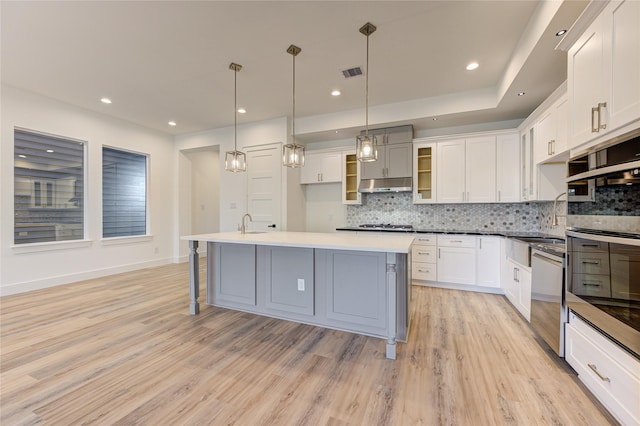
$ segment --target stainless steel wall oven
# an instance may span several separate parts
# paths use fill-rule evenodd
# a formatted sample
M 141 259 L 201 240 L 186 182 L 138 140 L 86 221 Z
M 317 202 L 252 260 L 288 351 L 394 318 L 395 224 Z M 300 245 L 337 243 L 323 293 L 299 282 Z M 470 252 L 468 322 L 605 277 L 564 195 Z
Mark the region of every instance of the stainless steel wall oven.
M 566 280 L 567 284 L 566 301 L 569 309 L 611 338 L 636 357 L 640 359 L 640 128 L 609 144 L 571 159 L 569 165 L 567 219 L 567 259 Z

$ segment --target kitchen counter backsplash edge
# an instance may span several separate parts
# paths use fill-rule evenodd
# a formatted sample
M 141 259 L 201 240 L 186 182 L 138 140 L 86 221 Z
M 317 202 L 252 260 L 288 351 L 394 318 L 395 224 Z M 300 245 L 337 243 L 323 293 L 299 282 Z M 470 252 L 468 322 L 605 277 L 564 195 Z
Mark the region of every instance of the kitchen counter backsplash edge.
M 394 233 L 434 234 L 445 234 L 468 235 L 498 236 L 512 238 L 525 237 L 548 238 L 558 238 L 557 235 L 540 232 L 514 231 L 480 230 L 462 230 L 440 229 L 424 229 L 402 230 L 373 230 L 356 227 L 341 227 L 336 229 L 336 231 L 348 231 L 371 232 Z M 559 238 L 565 238 L 563 236 Z
M 566 221 L 566 201 L 559 201 L 556 206 L 559 223 L 556 227 L 552 225 L 553 209 L 553 202 L 491 203 L 447 204 L 414 204 L 410 193 L 391 193 L 377 194 L 364 194 L 362 205 L 347 205 L 344 228 L 355 228 L 363 224 L 374 224 L 378 223 L 412 225 L 414 229 L 421 232 L 474 233 L 478 235 L 501 235 L 506 232 L 525 236 L 539 233 L 555 237 L 564 237 Z

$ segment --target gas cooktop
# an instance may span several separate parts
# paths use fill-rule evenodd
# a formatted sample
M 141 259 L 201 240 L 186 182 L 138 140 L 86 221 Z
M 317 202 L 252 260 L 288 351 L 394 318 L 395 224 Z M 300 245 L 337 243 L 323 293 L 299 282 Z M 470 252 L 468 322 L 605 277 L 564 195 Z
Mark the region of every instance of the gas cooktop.
M 401 225 L 393 224 L 364 224 L 357 227 L 359 228 L 373 230 L 393 230 L 410 231 L 414 230 L 412 225 L 407 225 L 399 224 Z

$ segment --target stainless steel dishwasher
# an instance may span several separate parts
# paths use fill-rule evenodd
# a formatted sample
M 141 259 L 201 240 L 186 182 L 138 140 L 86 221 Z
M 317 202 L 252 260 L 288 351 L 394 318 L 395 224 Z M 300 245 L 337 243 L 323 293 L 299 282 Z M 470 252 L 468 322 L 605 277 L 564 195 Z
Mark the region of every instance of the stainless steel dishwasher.
M 531 255 L 532 281 L 531 310 L 531 325 L 534 329 L 560 357 L 564 357 L 564 325 L 567 319 L 567 310 L 565 301 L 564 258 L 541 250 L 534 246 Z

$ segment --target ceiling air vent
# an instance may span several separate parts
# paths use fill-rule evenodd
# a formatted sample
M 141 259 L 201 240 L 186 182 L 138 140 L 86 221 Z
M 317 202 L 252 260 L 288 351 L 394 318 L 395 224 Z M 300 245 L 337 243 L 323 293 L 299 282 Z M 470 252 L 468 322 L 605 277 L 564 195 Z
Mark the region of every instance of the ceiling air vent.
M 352 67 L 354 68 L 347 69 L 342 71 L 342 73 L 345 78 L 349 78 L 359 76 L 363 74 L 362 68 L 360 67 Z

